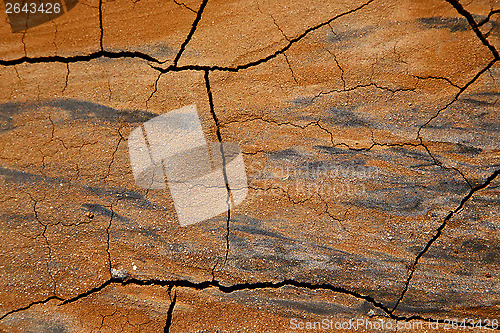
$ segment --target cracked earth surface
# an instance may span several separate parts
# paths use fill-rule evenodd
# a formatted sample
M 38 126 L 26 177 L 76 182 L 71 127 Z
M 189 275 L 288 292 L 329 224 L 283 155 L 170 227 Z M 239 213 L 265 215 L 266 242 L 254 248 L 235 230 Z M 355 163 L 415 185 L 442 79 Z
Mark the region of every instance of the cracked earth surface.
M 290 332 L 290 318 L 308 321 L 361 319 L 395 323 L 401 322 L 500 319 L 500 193 L 499 31 L 499 1 L 314 1 L 169 1 L 80 1 L 72 10 L 50 22 L 13 34 L 7 16 L 0 26 L 0 108 L 1 112 L 0 147 L 0 332 Z M 180 227 L 169 191 L 138 189 L 133 180 L 126 139 L 134 128 L 157 115 L 195 103 L 208 141 L 238 142 L 244 155 L 249 191 L 245 200 L 229 212 L 187 227 Z

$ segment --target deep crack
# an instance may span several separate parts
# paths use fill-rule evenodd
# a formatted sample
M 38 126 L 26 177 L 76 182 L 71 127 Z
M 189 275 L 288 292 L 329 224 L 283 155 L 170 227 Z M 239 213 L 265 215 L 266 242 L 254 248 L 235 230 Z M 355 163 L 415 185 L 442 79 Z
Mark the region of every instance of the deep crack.
M 279 282 L 260 282 L 235 284 L 226 286 L 221 284 L 218 280 L 209 281 L 205 281 L 197 283 L 186 280 L 159 280 L 153 279 L 147 280 L 143 280 L 131 278 L 126 280 L 112 279 L 105 282 L 100 286 L 92 289 L 92 290 L 70 299 L 64 300 L 59 306 L 72 303 L 82 299 L 94 293 L 99 292 L 108 286 L 113 284 L 120 285 L 157 286 L 184 288 L 188 288 L 200 291 L 214 288 L 225 294 L 229 294 L 234 292 L 267 289 L 277 289 L 285 287 L 293 287 L 311 290 L 326 290 L 354 297 L 354 298 L 368 302 L 374 307 L 383 311 L 386 316 L 391 319 L 402 321 L 421 320 L 442 323 L 446 323 L 447 319 L 437 319 L 418 315 L 406 316 L 397 315 L 382 303 L 369 296 L 341 287 L 337 287 L 329 284 L 323 283 L 316 284 L 308 282 L 297 281 L 289 278 Z M 500 328 L 496 327 L 486 326 L 489 328 L 500 330 Z M 470 328 L 472 324 L 468 323 L 465 325 Z
M 173 313 L 177 298 L 177 291 L 175 290 L 173 299 L 171 301 L 169 308 L 167 312 L 167 316 L 166 321 L 164 328 L 164 333 L 166 333 L 170 332 L 170 328 L 172 323 Z M 169 289 L 169 293 L 170 295 L 170 291 Z
M 422 125 L 420 126 L 417 132 L 417 139 L 421 137 L 420 133 L 424 127 L 425 127 L 432 121 L 438 117 L 442 111 L 446 110 L 448 108 L 454 103 L 455 103 L 463 92 L 479 78 L 482 74 L 490 69 L 490 68 L 499 60 L 495 58 L 485 67 L 481 70 L 470 80 L 462 87 L 460 89 L 453 99 L 440 109 L 432 116 Z
M 489 43 L 489 42 L 480 30 L 478 25 L 473 17 L 473 15 L 466 10 L 463 7 L 458 0 L 445 0 L 449 3 L 455 8 L 457 12 L 466 18 L 469 24 L 476 35 L 480 40 L 490 51 L 493 55 L 495 60 L 499 60 L 500 56 L 498 52 L 494 46 Z M 488 19 L 489 21 L 489 16 Z
M 41 304 L 45 304 L 51 300 L 58 300 L 62 302 L 64 301 L 64 299 L 60 297 L 54 295 L 45 299 L 37 301 L 31 303 L 26 306 L 16 309 L 10 311 L 6 313 L 0 317 L 0 321 L 9 316 L 15 313 L 27 310 L 36 305 Z
M 104 31 L 103 28 L 103 15 L 102 10 L 103 0 L 99 0 L 98 8 L 99 12 L 99 19 L 100 37 L 99 41 L 100 45 L 100 51 L 102 52 L 104 51 L 103 44 Z
M 289 49 L 294 44 L 310 33 L 319 29 L 327 25 L 340 18 L 358 11 L 367 6 L 375 0 L 371 0 L 355 8 L 337 15 L 327 21 L 313 27 L 307 29 L 300 35 L 290 40 L 286 46 L 263 58 L 233 67 L 219 66 L 191 65 L 178 66 L 177 63 L 193 35 L 200 20 L 202 12 L 209 0 L 203 0 L 191 29 L 186 39 L 182 44 L 180 49 L 175 58 L 174 63 L 166 68 L 149 65 L 153 68 L 163 73 L 170 72 L 177 72 L 189 70 L 202 71 L 219 71 L 236 72 L 256 66 L 275 58 Z M 33 63 L 31 64 L 59 62 L 64 63 L 86 62 L 103 57 L 112 59 L 123 58 L 136 58 L 159 64 L 165 63 L 167 61 L 161 61 L 147 54 L 136 51 L 125 51 L 113 52 L 102 50 L 85 55 L 81 55 L 65 57 L 61 56 L 47 56 L 31 58 L 26 56 L 20 58 L 9 60 L 0 60 L 0 65 L 5 66 L 11 66 L 24 63 Z
M 491 16 L 500 11 L 492 10 L 485 19 L 477 23 L 472 15 L 456 0 L 446 0 L 462 15 L 466 18 L 476 35 L 491 52 L 495 58 L 462 87 L 455 84 L 447 78 L 431 76 L 416 78 L 423 79 L 437 79 L 445 81 L 460 90 L 455 97 L 418 129 L 417 136 L 418 143 L 383 144 L 374 141 L 372 132 L 372 145 L 364 148 L 353 148 L 344 143 L 334 144 L 332 132 L 320 124 L 320 119 L 302 126 L 289 122 L 280 122 L 260 118 L 248 119 L 243 121 L 259 120 L 279 125 L 288 125 L 301 128 L 316 126 L 328 133 L 334 146 L 345 146 L 349 149 L 359 151 L 369 150 L 376 146 L 423 146 L 436 165 L 448 170 L 452 169 L 459 173 L 470 186 L 470 191 L 461 201 L 458 207 L 447 215 L 433 236 L 416 256 L 403 290 L 393 309 L 390 309 L 370 296 L 327 284 L 315 284 L 288 279 L 280 282 L 245 283 L 228 286 L 221 285 L 215 278 L 214 271 L 218 263 L 212 268 L 212 280 L 196 283 L 185 280 L 170 281 L 129 279 L 124 281 L 112 278 L 101 285 L 70 299 L 65 300 L 55 295 L 40 301 L 33 302 L 26 306 L 9 312 L 0 317 L 0 321 L 11 314 L 28 309 L 37 304 L 44 304 L 51 300 L 60 300 L 62 305 L 74 302 L 100 291 L 111 284 L 159 285 L 169 287 L 169 294 L 172 286 L 202 290 L 214 288 L 224 293 L 231 293 L 235 291 L 270 288 L 274 289 L 290 286 L 312 290 L 323 289 L 345 294 L 364 300 L 383 311 L 391 319 L 408 321 L 419 319 L 430 320 L 419 316 L 403 317 L 394 313 L 406 294 L 419 260 L 441 235 L 448 221 L 461 210 L 474 193 L 487 187 L 500 174 L 498 169 L 480 185 L 473 187 L 461 171 L 456 168 L 444 166 L 423 143 L 420 133 L 422 129 L 457 100 L 463 92 L 479 78 L 484 72 L 489 71 L 499 58 L 498 52 L 478 28 L 490 21 Z M 187 36 L 176 55 L 172 65 L 162 68 L 150 65 L 160 73 L 155 82 L 154 90 L 146 101 L 146 108 L 149 101 L 157 91 L 157 84 L 162 74 L 170 71 L 175 72 L 188 70 L 203 71 L 211 114 L 214 121 L 218 140 L 222 143 L 221 125 L 215 112 L 209 77 L 211 71 L 237 72 L 266 62 L 282 54 L 285 58 L 293 78 L 297 82 L 285 52 L 294 44 L 311 32 L 330 23 L 339 18 L 359 10 L 375 0 L 371 0 L 356 8 L 338 15 L 324 23 L 308 29 L 294 39 L 289 39 L 271 16 L 275 24 L 288 42 L 286 46 L 263 58 L 233 67 L 188 65 L 178 67 L 178 63 L 188 44 L 194 35 L 208 1 L 203 0 L 197 12 L 185 5 L 174 0 L 176 4 L 181 5 L 196 13 L 196 17 Z M 28 57 L 24 39 L 26 30 L 21 39 L 24 49 L 24 57 L 11 60 L 0 60 L 0 65 L 13 66 L 20 80 L 16 65 L 23 63 L 49 63 L 58 62 L 66 64 L 67 71 L 63 93 L 67 89 L 70 72 L 68 64 L 102 58 L 136 58 L 157 64 L 165 63 L 147 54 L 127 51 L 114 52 L 104 51 L 103 42 L 104 33 L 103 26 L 102 0 L 99 1 L 100 50 L 87 55 L 64 57 L 58 55 L 32 58 Z M 344 90 L 334 90 L 319 94 L 316 98 L 324 94 L 335 92 L 344 92 L 371 86 L 394 93 L 398 91 L 413 91 L 415 88 L 402 88 L 394 89 L 371 83 L 346 89 L 343 70 L 334 54 L 327 50 L 332 55 L 340 71 Z M 224 152 L 221 144 L 220 151 L 223 161 L 223 173 L 228 196 L 227 202 L 228 206 L 226 226 L 226 251 L 223 266 L 227 263 L 229 248 L 230 220 L 230 190 L 227 177 Z M 164 332 L 169 331 L 177 295 L 176 291 L 168 309 Z M 109 232 L 114 215 L 113 204 L 111 204 L 111 216 L 106 230 L 107 236 L 107 249 L 109 266 L 111 270 L 110 239 Z M 34 203 L 33 208 L 35 218 L 43 227 L 42 235 L 45 239 L 51 258 L 51 250 L 45 233 L 49 224 L 43 224 L 39 219 L 36 207 L 37 201 L 31 198 Z M 108 168 L 106 179 L 110 174 L 115 155 L 123 138 L 120 132 L 120 137 Z M 333 217 L 329 210 L 328 202 L 324 202 L 326 206 L 325 213 L 340 223 L 340 219 Z M 46 264 L 49 273 L 54 282 L 54 295 L 56 290 L 56 282 Z M 54 138 L 54 125 L 49 116 L 52 127 L 52 141 Z M 296 204 L 285 190 L 277 187 L 287 194 L 290 201 Z M 311 198 L 296 203 L 303 203 Z M 62 140 L 63 146 L 67 149 Z
M 410 273 L 405 284 L 402 292 L 391 312 L 392 313 L 395 311 L 403 299 L 408 289 L 409 285 L 417 266 L 418 262 L 423 255 L 428 251 L 431 246 L 440 236 L 448 221 L 458 212 L 462 209 L 468 200 L 472 197 L 474 193 L 487 187 L 500 173 L 500 168 L 491 175 L 481 184 L 471 189 L 467 195 L 463 198 L 458 206 L 454 211 L 450 211 L 436 231 L 435 235 L 429 240 L 421 251 L 417 255 L 413 263 L 410 268 Z
M 202 0 L 195 19 L 189 32 L 184 42 L 182 43 L 180 48 L 175 58 L 174 57 L 173 66 L 176 67 L 178 63 L 178 62 L 184 51 L 194 34 L 196 30 L 197 26 L 201 19 L 204 10 L 208 2 L 208 0 Z
M 470 26 L 476 35 L 483 44 L 489 49 L 493 56 L 492 60 L 470 80 L 462 87 L 460 87 L 459 92 L 455 95 L 453 99 L 442 108 L 437 111 L 433 116 L 422 125 L 420 127 L 417 132 L 417 138 L 420 138 L 420 134 L 421 130 L 429 124 L 433 120 L 438 117 L 440 113 L 450 107 L 453 103 L 457 101 L 461 94 L 480 77 L 483 73 L 487 71 L 500 59 L 500 55 L 494 46 L 490 44 L 486 37 L 482 33 L 479 28 L 480 26 L 475 20 L 472 14 L 465 10 L 458 0 L 444 0 L 453 6 L 459 14 L 466 18 Z M 447 81 L 451 84 L 451 81 Z M 490 14 L 488 18 L 489 21 Z M 486 20 L 483 24 L 487 22 Z
M 227 261 L 229 252 L 229 247 L 230 221 L 231 217 L 230 213 L 232 200 L 231 189 L 230 190 L 228 179 L 226 167 L 226 160 L 222 140 L 222 135 L 220 129 L 220 124 L 216 113 L 214 109 L 213 98 L 210 85 L 209 76 L 209 72 L 208 69 L 205 73 L 204 77 L 211 115 L 213 119 L 215 125 L 216 131 L 216 135 L 219 142 L 219 151 L 221 155 L 222 161 L 222 171 L 225 185 L 227 193 L 227 197 L 226 201 L 227 205 L 226 235 L 226 249 L 224 261 L 221 267 L 224 267 Z M 212 276 L 214 271 L 215 267 L 212 270 Z

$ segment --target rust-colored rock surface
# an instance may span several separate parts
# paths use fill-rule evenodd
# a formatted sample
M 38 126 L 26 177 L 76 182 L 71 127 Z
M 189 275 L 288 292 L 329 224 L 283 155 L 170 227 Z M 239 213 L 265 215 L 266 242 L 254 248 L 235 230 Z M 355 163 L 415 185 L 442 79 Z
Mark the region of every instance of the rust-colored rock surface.
M 40 24 L 26 22 L 27 29 L 11 26 L 15 1 L 5 0 L 1 9 L 4 16 L 0 29 L 0 330 L 4 332 L 273 332 L 320 331 L 403 332 L 480 331 L 500 328 L 500 61 L 500 4 L 496 1 L 320 1 L 212 0 L 192 1 L 62 1 L 64 12 Z M 236 143 L 241 151 L 247 183 L 244 189 L 232 186 L 226 159 L 221 159 L 229 210 L 188 226 L 180 226 L 178 194 L 170 181 L 165 189 L 139 186 L 131 157 L 131 133 L 157 117 L 189 105 L 196 105 L 203 138 L 208 142 Z M 237 190 L 248 192 L 240 204 L 229 204 Z M 184 162 L 186 174 L 203 166 Z M 163 172 L 171 159 L 163 158 Z

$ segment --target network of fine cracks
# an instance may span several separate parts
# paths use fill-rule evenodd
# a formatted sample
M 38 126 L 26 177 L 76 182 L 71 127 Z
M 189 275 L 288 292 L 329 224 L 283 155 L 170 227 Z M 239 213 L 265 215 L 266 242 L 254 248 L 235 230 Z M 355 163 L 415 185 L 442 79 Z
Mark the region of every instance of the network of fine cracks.
M 364 148 L 353 148 L 343 143 L 334 143 L 332 133 L 318 121 L 302 126 L 290 122 L 282 123 L 257 118 L 246 121 L 258 120 L 275 123 L 280 126 L 285 124 L 302 128 L 316 126 L 329 133 L 333 144 L 360 151 L 369 150 L 376 146 L 406 145 L 415 146 L 422 146 L 432 158 L 436 165 L 459 172 L 471 187 L 469 192 L 455 209 L 448 214 L 433 236 L 415 258 L 402 292 L 394 307 L 390 309 L 370 296 L 327 284 L 314 284 L 291 280 L 286 280 L 276 283 L 268 282 L 248 283 L 225 286 L 219 283 L 214 276 L 211 281 L 196 283 L 185 280 L 166 281 L 162 280 L 144 280 L 134 279 L 120 280 L 111 278 L 99 286 L 70 299 L 64 299 L 55 295 L 8 312 L 2 316 L 1 320 L 14 313 L 26 310 L 33 306 L 55 300 L 60 302 L 60 306 L 71 303 L 98 292 L 112 284 L 122 285 L 133 284 L 143 286 L 156 285 L 168 287 L 169 295 L 173 287 L 180 288 L 192 288 L 198 290 L 213 288 L 225 293 L 243 290 L 254 290 L 268 288 L 275 289 L 290 286 L 312 290 L 322 289 L 344 294 L 366 301 L 382 311 L 390 318 L 396 320 L 435 320 L 414 315 L 407 317 L 394 314 L 405 295 L 419 260 L 440 236 L 448 221 L 463 208 L 466 203 L 476 192 L 485 188 L 499 175 L 500 170 L 496 170 L 480 185 L 472 187 L 470 183 L 458 169 L 446 167 L 434 157 L 424 143 L 420 134 L 421 130 L 459 99 L 462 94 L 500 59 L 498 52 L 478 29 L 487 22 L 496 11 L 491 11 L 485 21 L 477 23 L 469 12 L 456 0 L 446 0 L 456 9 L 458 13 L 465 17 L 475 34 L 492 53 L 493 59 L 461 88 L 445 78 L 436 79 L 444 79 L 459 90 L 452 100 L 426 121 L 417 131 L 417 143 L 385 144 L 375 142 L 372 135 L 372 145 Z M 14 66 L 24 63 L 32 64 L 41 63 L 66 63 L 67 73 L 63 92 L 67 88 L 70 71 L 68 66 L 72 63 L 85 62 L 100 58 L 134 58 L 146 61 L 159 73 L 154 90 L 148 99 L 148 102 L 157 90 L 157 83 L 163 73 L 185 71 L 203 71 L 210 107 L 210 111 L 216 126 L 217 138 L 222 141 L 219 121 L 215 112 L 209 78 L 210 73 L 214 71 L 236 72 L 262 64 L 283 54 L 295 81 L 296 79 L 285 52 L 311 32 L 330 24 L 337 19 L 360 10 L 376 0 L 370 0 L 355 8 L 335 16 L 327 21 L 306 30 L 296 37 L 290 38 L 276 25 L 288 42 L 284 47 L 263 58 L 233 67 L 190 65 L 179 66 L 178 62 L 196 30 L 208 1 L 202 0 L 198 12 L 181 3 L 176 2 L 197 15 L 188 34 L 175 57 L 173 63 L 165 68 L 160 66 L 167 61 L 161 61 L 145 53 L 133 51 L 121 51 L 115 52 L 105 50 L 103 43 L 104 30 L 103 29 L 102 0 L 99 0 L 99 7 L 100 49 L 90 54 L 66 57 L 56 55 L 31 58 L 27 56 L 24 34 L 22 38 L 25 54 L 22 58 L 10 60 L 0 60 L 1 66 Z M 169 332 L 177 296 L 176 290 L 168 311 L 164 332 Z M 228 206 L 225 265 L 229 249 L 230 213 L 228 197 Z M 109 252 L 109 231 L 114 215 L 112 203 L 109 207 L 113 213 L 107 228 L 107 250 L 110 269 L 111 269 L 111 256 Z M 406 89 L 394 90 L 370 82 L 369 86 L 393 92 Z M 108 169 L 108 176 L 116 152 L 123 138 L 120 132 L 120 138 Z M 342 73 L 343 91 L 347 91 L 343 76 L 344 72 L 336 58 L 334 59 Z M 36 203 L 32 197 L 34 213 L 37 220 Z M 224 176 L 228 187 L 225 164 L 224 163 Z M 326 202 L 326 213 L 332 217 L 328 210 L 328 205 Z M 39 221 L 44 228 L 43 237 L 47 226 Z M 426 77 L 421 79 L 435 78 L 437 77 Z M 358 86 L 351 89 L 363 88 Z
M 452 100 L 448 103 L 419 128 L 417 133 L 417 137 L 428 153 L 437 164 L 444 166 L 431 153 L 429 149 L 424 145 L 420 133 L 422 129 L 441 114 L 440 113 L 445 110 L 458 100 L 462 93 L 475 82 L 479 79 L 479 77 L 487 71 L 500 59 L 500 55 L 494 46 L 489 43 L 489 42 L 479 29 L 479 25 L 474 19 L 471 13 L 465 10 L 458 0 L 445 0 L 455 8 L 458 13 L 466 18 L 473 31 L 482 43 L 489 49 L 493 56 L 493 59 L 470 80 L 464 86 L 459 88 L 459 90 Z M 463 208 L 466 202 L 472 197 L 474 193 L 488 186 L 500 173 L 500 168 L 492 173 L 482 184 L 470 189 L 469 193 L 463 198 L 458 206 L 452 211 L 450 211 L 436 231 L 434 235 L 426 244 L 420 252 L 416 256 L 413 263 L 410 268 L 408 277 L 403 287 L 401 294 L 391 312 L 394 313 L 397 309 L 399 305 L 404 298 L 420 259 L 429 249 L 432 245 L 441 235 L 448 221 Z M 459 170 L 454 168 L 458 171 L 471 187 L 471 184 Z
M 479 185 L 471 189 L 467 195 L 463 198 L 458 206 L 452 211 L 450 211 L 436 231 L 432 238 L 428 241 L 424 247 L 417 255 L 413 263 L 410 268 L 410 272 L 408 277 L 406 281 L 402 292 L 391 312 L 392 313 L 397 310 L 397 308 L 403 299 L 407 291 L 412 278 L 416 269 L 418 263 L 420 259 L 429 249 L 432 245 L 441 235 L 443 230 L 446 226 L 447 222 L 463 208 L 466 203 L 474 194 L 474 193 L 487 187 L 493 182 L 500 173 L 500 169 L 498 169 L 486 179 L 486 181 Z

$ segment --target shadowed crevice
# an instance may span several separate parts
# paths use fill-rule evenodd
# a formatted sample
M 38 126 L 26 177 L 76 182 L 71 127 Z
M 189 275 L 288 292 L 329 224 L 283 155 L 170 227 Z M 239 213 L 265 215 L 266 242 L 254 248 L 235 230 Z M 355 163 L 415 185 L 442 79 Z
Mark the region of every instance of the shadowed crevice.
M 167 315 L 166 321 L 164 329 L 164 333 L 166 333 L 170 332 L 171 322 L 172 324 L 173 312 L 176 303 L 177 297 L 177 290 L 176 292 L 175 290 L 173 300 L 172 298 L 171 303 L 168 310 Z

